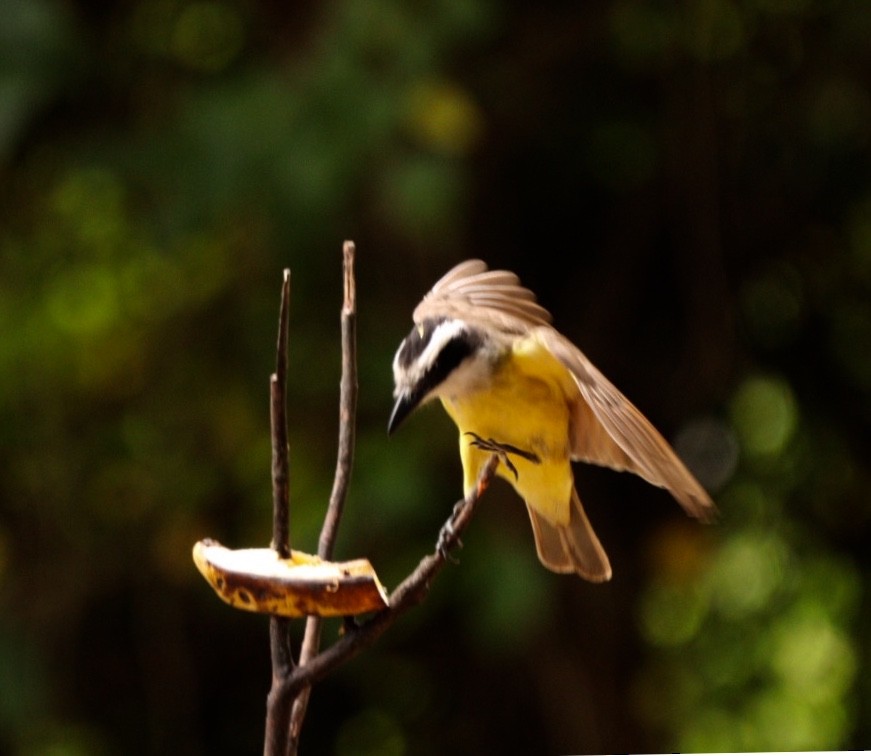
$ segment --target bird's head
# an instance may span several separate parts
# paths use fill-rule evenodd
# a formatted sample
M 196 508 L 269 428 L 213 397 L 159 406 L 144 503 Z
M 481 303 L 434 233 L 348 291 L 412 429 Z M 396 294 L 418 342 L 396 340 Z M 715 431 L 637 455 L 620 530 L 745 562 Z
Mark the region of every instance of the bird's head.
M 388 425 L 388 433 L 392 433 L 415 408 L 435 397 L 448 393 L 461 393 L 474 378 L 476 358 L 481 354 L 484 342 L 481 332 L 458 318 L 425 319 L 415 326 L 399 346 L 393 362 L 395 404 Z

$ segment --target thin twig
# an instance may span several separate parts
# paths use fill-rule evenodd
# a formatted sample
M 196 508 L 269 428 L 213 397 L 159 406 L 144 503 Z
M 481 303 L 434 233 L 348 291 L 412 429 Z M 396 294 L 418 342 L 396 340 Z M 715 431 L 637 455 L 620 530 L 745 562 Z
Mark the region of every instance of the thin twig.
M 283 277 L 278 331 L 276 369 L 270 380 L 270 409 L 272 457 L 273 515 L 273 532 L 272 545 L 282 559 L 290 557 L 289 470 L 286 407 L 286 387 L 289 308 L 290 271 L 285 269 Z M 289 725 L 292 695 L 285 683 L 294 668 L 294 664 L 290 642 L 290 619 L 272 615 L 270 619 L 270 646 L 272 666 L 272 684 L 268 695 L 264 745 L 264 756 L 284 756 Z
M 287 356 L 289 323 L 289 304 L 290 270 L 284 269 L 279 315 L 275 373 L 270 377 L 270 411 L 272 450 L 273 520 L 273 546 L 281 558 L 290 558 L 289 472 L 286 403 Z
M 340 417 L 337 461 L 333 487 L 325 520 L 320 534 L 318 556 L 324 559 L 331 559 L 341 517 L 343 512 L 352 469 L 355 440 L 355 427 L 358 386 L 357 380 L 356 329 L 356 290 L 354 274 L 355 246 L 352 241 L 346 241 L 343 246 L 344 295 L 341 322 L 342 344 L 342 374 L 340 386 Z
M 435 552 L 424 557 L 415 569 L 390 595 L 388 608 L 376 614 L 358 626 L 350 628 L 338 641 L 303 665 L 297 666 L 283 683 L 287 686 L 290 695 L 295 695 L 301 690 L 319 680 L 373 644 L 404 612 L 423 601 L 428 593 L 432 581 L 448 562 L 448 551 L 459 543 L 460 537 L 467 526 L 481 497 L 493 476 L 500 459 L 494 454 L 483 469 L 476 486 L 465 499 L 458 502 L 439 536 L 439 545 Z
M 355 244 L 351 241 L 345 241 L 343 248 L 344 295 L 341 316 L 342 354 L 342 370 L 340 386 L 340 413 L 337 461 L 332 491 L 319 540 L 318 556 L 327 561 L 332 558 L 338 528 L 344 509 L 353 463 L 358 385 L 357 378 L 356 335 L 356 291 L 354 273 Z M 301 731 L 311 693 L 311 685 L 301 689 L 294 702 L 290 723 L 289 756 L 297 754 Z M 317 654 L 320 646 L 322 623 L 321 618 L 312 616 L 307 619 L 300 654 L 299 665 L 304 665 Z

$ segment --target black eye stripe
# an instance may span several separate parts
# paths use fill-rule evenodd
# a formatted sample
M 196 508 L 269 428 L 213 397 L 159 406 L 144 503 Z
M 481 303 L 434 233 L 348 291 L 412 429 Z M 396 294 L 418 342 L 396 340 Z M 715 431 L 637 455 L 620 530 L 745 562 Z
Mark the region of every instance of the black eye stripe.
M 423 397 L 439 385 L 466 359 L 478 349 L 481 343 L 481 336 L 477 331 L 464 328 L 458 330 L 449 340 L 445 341 L 430 363 L 419 376 L 415 389 Z M 424 321 L 413 328 L 404 341 L 397 357 L 398 365 L 405 370 L 411 369 L 430 345 L 433 335 L 439 325 L 445 322 L 445 318 Z
M 398 358 L 399 363 L 403 368 L 408 368 L 417 360 L 427 347 L 437 326 L 444 321 L 442 318 L 437 320 L 425 320 L 420 325 L 415 326 L 403 342 Z
M 473 353 L 478 344 L 478 339 L 470 333 L 463 331 L 446 343 L 437 356 L 432 365 L 425 374 L 424 382 L 431 387 L 439 386 L 450 374 L 455 369 L 468 357 Z

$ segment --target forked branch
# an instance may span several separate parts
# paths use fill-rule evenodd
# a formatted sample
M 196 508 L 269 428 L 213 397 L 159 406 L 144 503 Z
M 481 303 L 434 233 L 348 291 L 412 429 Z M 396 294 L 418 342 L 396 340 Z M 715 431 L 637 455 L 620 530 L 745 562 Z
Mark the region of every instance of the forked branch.
M 347 620 L 344 634 L 332 645 L 320 652 L 321 618 L 308 617 L 298 665 L 294 663 L 290 644 L 289 619 L 272 616 L 270 622 L 272 685 L 268 696 L 264 756 L 295 756 L 312 685 L 372 644 L 406 611 L 424 600 L 434 578 L 449 560 L 449 552 L 456 546 L 499 462 L 495 454 L 483 470 L 477 486 L 466 498 L 457 502 L 451 516 L 440 531 L 434 552 L 422 558 L 415 570 L 405 578 L 389 597 L 388 607 L 361 621 Z M 353 461 L 357 394 L 356 335 L 356 306 L 353 241 L 344 243 L 344 299 L 342 311 L 342 367 L 338 453 L 333 487 L 319 541 L 318 556 L 326 561 L 331 559 L 348 489 Z M 288 458 L 286 411 L 286 380 L 289 296 L 289 272 L 285 270 L 280 309 L 276 369 L 270 383 L 272 441 L 273 519 L 273 546 L 284 559 L 290 555 L 289 527 Z

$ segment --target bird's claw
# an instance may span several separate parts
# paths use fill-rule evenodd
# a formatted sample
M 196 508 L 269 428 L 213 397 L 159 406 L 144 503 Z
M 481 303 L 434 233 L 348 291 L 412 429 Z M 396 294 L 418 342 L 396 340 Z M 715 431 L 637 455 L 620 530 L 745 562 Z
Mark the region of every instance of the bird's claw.
M 461 540 L 457 538 L 454 530 L 453 523 L 458 513 L 459 508 L 465 502 L 459 502 L 455 508 L 449 520 L 445 523 L 441 529 L 437 540 L 436 549 L 438 553 L 444 560 L 449 561 L 454 564 L 459 564 L 459 560 L 451 555 L 450 550 L 451 545 L 462 549 L 463 544 Z
M 497 455 L 499 459 L 514 476 L 516 481 L 520 477 L 514 464 L 510 460 L 509 455 L 512 454 L 519 456 L 535 464 L 540 464 L 541 460 L 535 453 L 524 450 L 509 444 L 501 443 L 496 441 L 492 438 L 485 439 L 473 432 L 466 432 L 466 435 L 470 436 L 474 439 L 469 444 L 483 450 L 491 452 Z

